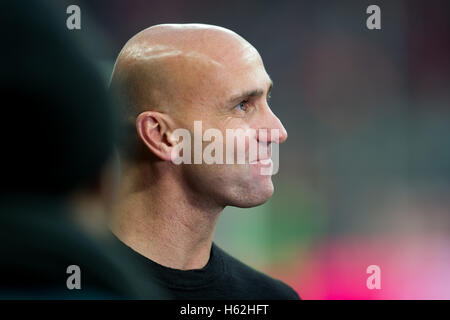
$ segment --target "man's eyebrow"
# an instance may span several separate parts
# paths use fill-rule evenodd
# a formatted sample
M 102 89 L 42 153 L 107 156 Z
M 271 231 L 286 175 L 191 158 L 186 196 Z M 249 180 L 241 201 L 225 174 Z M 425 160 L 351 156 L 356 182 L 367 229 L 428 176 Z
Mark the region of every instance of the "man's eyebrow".
M 264 95 L 265 91 L 261 89 L 256 89 L 252 90 L 246 91 L 236 95 L 232 96 L 229 100 L 230 103 L 240 101 L 246 99 L 244 98 L 253 97 L 259 97 L 263 95 Z M 268 88 L 267 93 L 267 95 L 269 95 L 271 91 L 273 86 L 273 82 L 271 81 Z

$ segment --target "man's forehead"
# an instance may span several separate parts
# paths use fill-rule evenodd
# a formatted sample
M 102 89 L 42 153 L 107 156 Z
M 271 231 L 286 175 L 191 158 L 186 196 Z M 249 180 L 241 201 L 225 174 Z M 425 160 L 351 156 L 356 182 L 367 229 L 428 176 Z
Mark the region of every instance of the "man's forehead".
M 213 86 L 217 86 L 218 81 L 223 89 L 228 88 L 233 91 L 236 86 L 241 86 L 243 82 L 254 82 L 259 79 L 265 78 L 264 83 L 259 85 L 259 87 L 266 87 L 266 83 L 271 81 L 265 72 L 261 57 L 255 48 L 244 43 L 240 43 L 226 46 L 223 42 L 219 45 L 213 48 L 205 46 L 201 48 L 194 46 L 185 47 L 183 48 L 179 45 L 160 45 L 148 47 L 141 52 L 141 61 L 162 66 L 167 72 L 167 76 L 173 76 L 182 81 L 200 81 L 204 84 Z M 200 88 L 202 83 L 197 82 Z

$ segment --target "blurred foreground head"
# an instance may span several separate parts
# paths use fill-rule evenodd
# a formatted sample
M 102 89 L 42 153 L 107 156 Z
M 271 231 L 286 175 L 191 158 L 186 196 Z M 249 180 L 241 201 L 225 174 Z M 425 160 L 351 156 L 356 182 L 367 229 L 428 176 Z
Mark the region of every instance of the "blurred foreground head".
M 1 160 L 2 180 L 2 195 L 0 205 L 0 298 L 150 298 L 160 297 L 159 292 L 152 283 L 143 281 L 134 266 L 127 262 L 105 237 L 94 237 L 92 232 L 88 233 L 80 217 L 94 217 L 101 211 L 106 211 L 106 202 L 103 196 L 102 177 L 112 153 L 116 137 L 117 123 L 104 84 L 92 65 L 79 49 L 79 44 L 65 27 L 65 10 L 61 8 L 56 15 L 45 1 L 15 1 L 7 3 L 2 1 L 0 25 L 2 46 L 0 53 L 2 68 L 0 83 L 2 101 L 0 133 L 3 147 Z M 79 267 L 82 275 L 81 290 L 69 290 L 67 283 L 70 274 L 66 273 L 71 264 Z
M 1 35 L 2 46 L 0 53 L 2 68 L 0 83 L 2 102 L 0 131 L 2 151 L 1 167 L 2 175 L 2 193 L 35 193 L 63 196 L 81 188 L 89 188 L 95 184 L 101 171 L 111 154 L 115 136 L 114 113 L 100 77 L 88 60 L 80 50 L 72 31 L 68 30 L 65 25 L 66 11 L 52 12 L 45 1 L 11 1 L 1 3 Z

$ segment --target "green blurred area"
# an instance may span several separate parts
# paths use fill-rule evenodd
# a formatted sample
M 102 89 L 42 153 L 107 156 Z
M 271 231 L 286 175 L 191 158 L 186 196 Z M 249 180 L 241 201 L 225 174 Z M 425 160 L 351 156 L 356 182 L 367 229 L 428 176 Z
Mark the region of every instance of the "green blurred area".
M 304 186 L 287 181 L 276 181 L 277 185 L 274 195 L 267 203 L 261 206 L 249 209 L 243 209 L 231 207 L 226 208 L 221 217 L 216 232 L 216 240 L 219 245 L 234 253 L 236 257 L 255 267 L 267 267 L 275 261 L 280 264 L 291 262 L 298 257 L 302 249 L 312 245 L 322 237 L 325 230 L 325 213 L 323 205 L 323 200 L 319 199 L 317 195 L 310 191 Z

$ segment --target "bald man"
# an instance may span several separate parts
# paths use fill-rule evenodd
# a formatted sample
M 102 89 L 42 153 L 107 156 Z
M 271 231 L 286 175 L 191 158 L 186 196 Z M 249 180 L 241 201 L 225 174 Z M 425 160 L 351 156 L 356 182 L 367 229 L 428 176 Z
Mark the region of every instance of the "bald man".
M 174 299 L 299 299 L 297 293 L 287 285 L 255 270 L 230 256 L 213 243 L 214 228 L 220 215 L 226 206 L 251 207 L 262 204 L 270 198 L 274 190 L 270 175 L 261 174 L 264 159 L 239 164 L 205 163 L 176 165 L 173 160 L 174 151 L 180 140 L 175 137 L 175 131 L 181 128 L 195 134 L 195 121 L 201 121 L 202 130 L 215 129 L 225 136 L 227 129 L 259 130 L 264 129 L 278 131 L 277 135 L 260 135 L 256 133 L 248 137 L 261 148 L 269 148 L 274 143 L 282 143 L 287 137 L 286 131 L 267 103 L 272 84 L 257 50 L 244 39 L 232 31 L 216 26 L 196 24 L 167 24 L 149 27 L 129 40 L 121 51 L 116 62 L 111 81 L 111 88 L 120 95 L 124 108 L 124 117 L 133 130 L 129 143 L 135 145 L 134 149 L 122 150 L 120 194 L 111 219 L 111 229 L 131 255 L 145 266 L 156 281 L 166 287 Z

